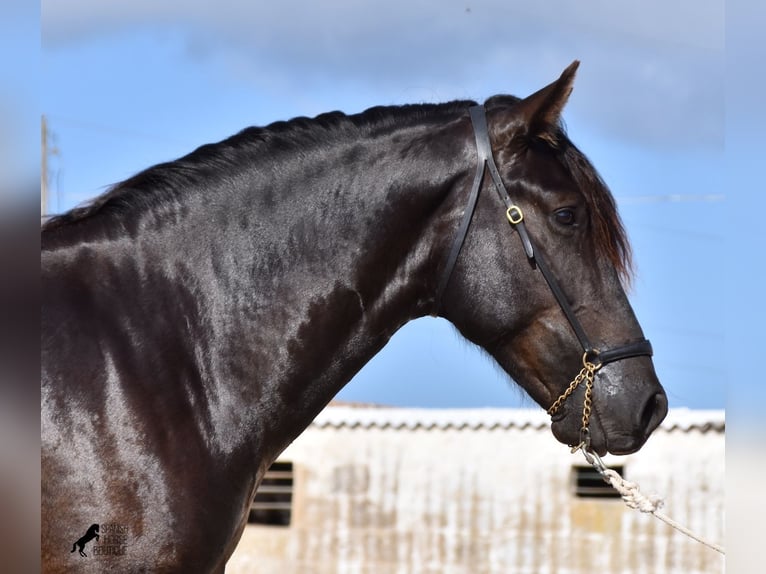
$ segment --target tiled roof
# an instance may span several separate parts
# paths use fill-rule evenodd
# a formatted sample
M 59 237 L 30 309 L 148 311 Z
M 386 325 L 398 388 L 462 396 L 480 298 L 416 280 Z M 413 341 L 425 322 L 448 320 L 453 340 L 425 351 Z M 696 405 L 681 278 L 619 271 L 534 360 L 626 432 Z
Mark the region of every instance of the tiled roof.
M 472 409 L 430 409 L 371 406 L 335 404 L 331 404 L 318 415 L 311 425 L 316 428 L 336 428 L 432 430 L 465 429 L 469 430 L 542 429 L 549 427 L 550 417 L 541 409 L 484 408 Z M 661 426 L 661 430 L 670 431 L 678 430 L 686 432 L 694 430 L 702 432 L 725 432 L 725 410 L 696 410 L 680 408 L 671 410 Z

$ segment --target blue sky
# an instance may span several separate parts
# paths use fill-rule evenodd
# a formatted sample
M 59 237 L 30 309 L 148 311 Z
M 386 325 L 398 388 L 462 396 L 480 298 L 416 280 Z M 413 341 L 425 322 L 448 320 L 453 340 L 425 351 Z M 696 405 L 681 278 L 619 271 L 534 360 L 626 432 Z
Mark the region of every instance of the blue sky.
M 528 94 L 551 81 L 575 58 L 582 61 L 572 97 L 564 114 L 571 138 L 591 159 L 615 194 L 634 248 L 638 274 L 630 296 L 639 319 L 655 350 L 655 364 L 673 407 L 722 408 L 726 405 L 727 360 L 725 330 L 738 301 L 722 302 L 731 250 L 730 237 L 738 231 L 725 214 L 731 211 L 731 182 L 726 170 L 724 5 L 721 0 L 649 1 L 629 6 L 623 3 L 560 0 L 537 3 L 502 0 L 482 2 L 461 1 L 313 2 L 171 2 L 78 0 L 64 3 L 42 0 L 42 112 L 47 115 L 56 155 L 51 158 L 51 212 L 69 209 L 141 169 L 177 157 L 202 144 L 222 139 L 246 126 L 338 109 L 352 114 L 373 105 L 470 98 L 480 100 L 496 93 Z M 403 328 L 390 343 L 340 394 L 346 400 L 413 406 L 455 407 L 532 405 L 483 354 L 461 339 L 444 320 L 420 319 Z M 752 187 L 742 185 L 736 192 L 754 194 Z

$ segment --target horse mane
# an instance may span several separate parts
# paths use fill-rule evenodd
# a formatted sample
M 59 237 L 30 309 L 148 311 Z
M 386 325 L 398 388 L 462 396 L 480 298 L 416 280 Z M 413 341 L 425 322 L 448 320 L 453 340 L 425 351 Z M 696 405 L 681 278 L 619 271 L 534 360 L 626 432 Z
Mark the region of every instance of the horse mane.
M 157 209 L 176 204 L 179 196 L 192 188 L 200 188 L 204 179 L 213 177 L 226 178 L 241 170 L 273 163 L 276 156 L 293 153 L 307 153 L 308 149 L 328 145 L 348 138 L 387 132 L 416 122 L 437 124 L 459 116 L 475 101 L 454 101 L 442 104 L 425 104 L 372 107 L 359 114 L 349 115 L 336 111 L 322 114 L 314 118 L 298 117 L 285 121 L 278 121 L 264 127 L 249 127 L 217 143 L 205 144 L 181 158 L 152 166 L 113 186 L 87 203 L 47 219 L 41 227 L 44 232 L 81 223 L 97 215 L 110 214 L 120 220 L 127 214 L 136 210 Z

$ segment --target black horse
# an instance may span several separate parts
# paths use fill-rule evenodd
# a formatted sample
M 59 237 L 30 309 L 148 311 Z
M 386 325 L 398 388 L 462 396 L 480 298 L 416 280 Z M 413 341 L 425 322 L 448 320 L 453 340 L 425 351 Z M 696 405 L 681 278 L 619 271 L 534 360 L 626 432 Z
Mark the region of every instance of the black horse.
M 596 452 L 629 453 L 640 448 L 668 411 L 666 398 L 654 372 L 649 348 L 622 288 L 631 275 L 629 246 L 611 194 L 584 155 L 572 144 L 560 126 L 560 115 L 572 88 L 576 61 L 558 80 L 529 97 L 495 96 L 469 115 L 473 102 L 373 108 L 355 116 L 333 113 L 247 129 L 222 142 L 204 146 L 176 161 L 157 165 L 116 186 L 90 204 L 49 220 L 42 229 L 42 555 L 45 572 L 70 572 L 85 567 L 60 550 L 73 535 L 64 526 L 91 522 L 94 517 L 128 526 L 132 537 L 122 557 L 99 557 L 100 566 L 123 572 L 222 572 L 242 532 L 255 489 L 268 466 L 404 323 L 432 313 L 450 320 L 467 339 L 484 348 L 542 406 L 549 409 L 584 363 L 599 367 L 592 390 L 589 448 Z M 586 391 L 583 384 L 554 412 L 551 430 L 560 441 L 575 445 L 582 441 L 582 407 Z M 488 159 L 476 154 L 483 142 L 492 149 Z

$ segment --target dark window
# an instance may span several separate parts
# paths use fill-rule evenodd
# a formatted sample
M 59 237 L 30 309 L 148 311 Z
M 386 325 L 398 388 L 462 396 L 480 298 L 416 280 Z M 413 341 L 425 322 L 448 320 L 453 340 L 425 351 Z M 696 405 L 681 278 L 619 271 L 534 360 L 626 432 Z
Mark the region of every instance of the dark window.
M 273 463 L 266 473 L 255 495 L 248 518 L 248 523 L 278 526 L 289 526 L 291 518 L 292 497 L 293 489 L 293 462 L 278 461 Z
M 620 498 L 620 493 L 604 480 L 602 476 L 596 469 L 591 466 L 574 466 L 572 469 L 572 482 L 574 493 L 577 497 L 584 498 Z M 624 477 L 624 466 L 614 466 L 610 467 Z

